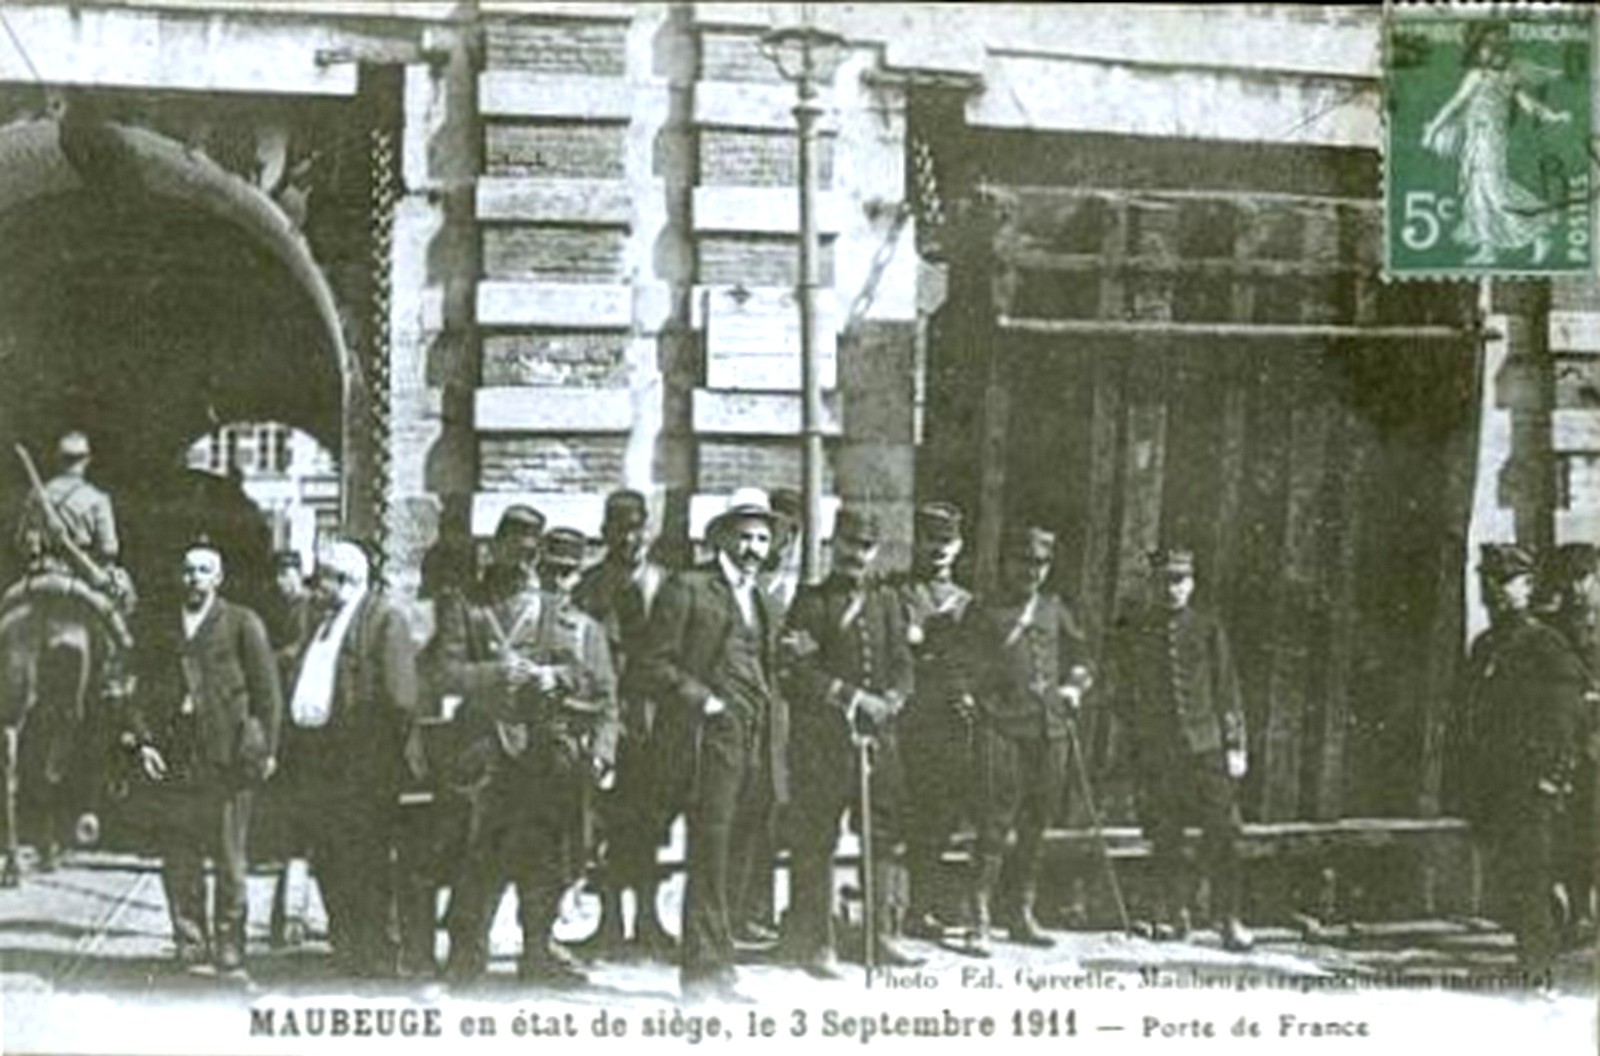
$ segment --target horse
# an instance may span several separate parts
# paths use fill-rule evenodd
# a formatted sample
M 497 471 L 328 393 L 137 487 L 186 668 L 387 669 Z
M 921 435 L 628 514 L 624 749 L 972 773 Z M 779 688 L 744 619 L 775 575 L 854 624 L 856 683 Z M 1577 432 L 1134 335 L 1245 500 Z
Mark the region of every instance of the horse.
M 99 842 L 101 798 L 108 784 L 114 716 L 131 688 L 124 670 L 133 643 L 111 600 L 71 574 L 47 569 L 28 572 L 0 596 L 0 727 L 3 731 L 6 856 L 0 871 L 0 886 L 15 887 L 20 881 L 20 801 L 26 771 L 43 780 L 28 783 L 42 795 L 45 828 L 40 843 L 41 868 L 53 869 L 67 819 L 75 814 L 71 838 L 80 846 Z

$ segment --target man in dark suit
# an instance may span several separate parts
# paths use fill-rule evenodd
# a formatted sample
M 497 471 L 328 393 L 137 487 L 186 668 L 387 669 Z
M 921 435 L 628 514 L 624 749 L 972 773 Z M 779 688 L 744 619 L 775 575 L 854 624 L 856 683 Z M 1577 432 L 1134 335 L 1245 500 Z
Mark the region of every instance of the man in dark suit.
M 815 977 L 836 978 L 833 860 L 841 817 L 847 808 L 859 814 L 862 776 L 856 737 L 872 738 L 871 805 L 876 964 L 902 967 L 916 962 L 892 945 L 888 906 L 903 782 L 896 742 L 896 717 L 913 690 L 913 664 L 903 608 L 895 588 L 871 576 L 881 537 L 876 517 L 846 505 L 836 514 L 831 575 L 820 585 L 802 587 L 790 611 L 785 634 L 786 648 L 793 652 L 789 683 L 792 718 L 789 765 L 794 779 L 792 901 L 784 935 L 793 959 Z
M 161 828 L 162 876 L 173 930 L 176 958 L 181 967 L 195 969 L 210 959 L 222 973 L 242 973 L 245 949 L 247 845 L 254 788 L 273 773 L 282 703 L 277 667 L 263 624 L 254 612 L 218 596 L 224 573 L 221 553 L 201 542 L 186 549 L 182 569 L 185 597 L 180 619 L 170 621 L 147 646 L 141 692 L 132 709 L 124 742 L 137 753 L 144 775 L 156 785 Z M 208 852 L 216 862 L 215 905 L 208 924 L 204 862 Z
M 1113 636 L 1112 676 L 1116 715 L 1129 726 L 1141 821 L 1153 845 L 1153 861 L 1163 889 L 1155 926 L 1157 938 L 1183 938 L 1189 927 L 1188 904 L 1192 889 L 1184 853 L 1184 828 L 1193 820 L 1201 826 L 1203 861 L 1211 878 L 1214 908 L 1222 922 L 1223 945 L 1232 950 L 1249 950 L 1253 940 L 1241 920 L 1242 879 L 1238 845 L 1243 831 L 1235 787 L 1247 771 L 1247 733 L 1239 682 L 1225 630 L 1213 614 L 1190 604 L 1195 590 L 1195 561 L 1189 550 L 1171 549 L 1151 554 L 1150 605 L 1119 620 Z
M 606 957 L 625 950 L 622 891 L 632 888 L 636 899 L 633 949 L 645 957 L 670 957 L 677 944 L 661 925 L 656 907 L 659 878 L 656 855 L 681 804 L 661 799 L 661 753 L 655 739 L 655 703 L 640 685 L 634 669 L 643 646 L 649 616 L 668 573 L 650 558 L 649 512 L 644 496 L 635 490 L 620 490 L 607 497 L 601 533 L 606 546 L 605 559 L 584 573 L 573 594 L 575 604 L 604 626 L 619 681 L 623 732 L 618 751 L 615 788 L 601 798 L 606 843 L 601 898 L 601 919 L 591 944 L 596 954 Z
M 1529 973 L 1548 971 L 1558 947 L 1558 927 L 1553 911 L 1553 889 L 1557 876 L 1564 818 L 1573 798 L 1589 672 L 1568 640 L 1531 613 L 1534 560 L 1518 547 L 1500 547 L 1484 554 L 1485 585 L 1493 592 L 1500 617 L 1481 643 L 1474 643 L 1476 667 L 1469 720 L 1472 726 L 1468 762 L 1477 794 L 1467 803 L 1470 819 L 1488 847 L 1493 911 L 1516 932 L 1519 962 Z
M 674 576 L 662 589 L 651 618 L 642 660 L 644 682 L 658 703 L 663 749 L 676 754 L 664 773 L 687 775 L 692 784 L 688 796 L 688 877 L 683 912 L 680 978 L 685 997 L 736 999 L 729 896 L 739 889 L 729 863 L 750 860 L 742 848 L 733 847 L 735 833 L 756 834 L 760 828 L 745 819 L 763 819 L 773 803 L 787 799 L 787 710 L 775 682 L 778 623 L 756 579 L 772 541 L 773 518 L 765 492 L 741 488 L 706 531 L 717 554 L 711 563 Z
M 397 973 L 396 876 L 391 854 L 397 842 L 398 794 L 404 778 L 406 739 L 417 710 L 415 649 L 404 614 L 370 584 L 369 561 L 361 546 L 340 540 L 319 554 L 316 581 L 321 602 L 317 626 L 299 648 L 284 748 L 284 779 L 291 789 L 293 818 L 304 834 L 328 916 L 330 944 L 343 972 L 361 978 L 391 978 Z
M 473 797 L 467 847 L 454 884 L 449 914 L 450 952 L 445 974 L 453 983 L 472 983 L 487 971 L 489 928 L 507 881 L 516 883 L 523 945 L 517 972 L 523 981 L 552 988 L 581 986 L 588 980 L 552 936 L 562 897 L 583 863 L 576 822 L 586 786 L 607 773 L 614 761 L 616 729 L 615 680 L 604 628 L 571 604 L 570 592 L 583 559 L 586 540 L 574 530 L 557 529 L 544 538 L 542 513 L 515 505 L 504 513 L 496 532 L 494 561 L 475 590 L 441 609 L 438 648 L 442 685 L 466 699 L 456 720 L 480 732 L 469 750 L 481 772 Z
M 1039 947 L 1054 945 L 1038 926 L 1033 910 L 1044 835 L 1062 799 L 1075 711 L 1092 680 L 1092 667 L 1081 625 L 1069 607 L 1045 587 L 1054 559 L 1055 535 L 1043 528 L 1031 527 L 1008 534 L 1002 549 L 1000 593 L 969 616 L 970 671 L 977 710 L 978 834 L 971 893 L 972 906 L 970 940 L 976 952 L 986 952 L 992 899 L 999 887 L 1012 941 Z

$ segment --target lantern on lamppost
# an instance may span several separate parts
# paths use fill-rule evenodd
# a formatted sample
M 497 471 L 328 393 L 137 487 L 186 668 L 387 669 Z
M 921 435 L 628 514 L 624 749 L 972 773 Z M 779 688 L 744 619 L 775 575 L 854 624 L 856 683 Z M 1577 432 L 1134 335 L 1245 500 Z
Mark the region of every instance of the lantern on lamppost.
M 825 109 L 819 100 L 820 85 L 831 80 L 844 56 L 847 41 L 839 34 L 813 26 L 806 16 L 807 5 L 802 5 L 801 24 L 776 28 L 763 36 L 760 48 L 787 81 L 797 86 L 797 102 L 794 108 L 798 137 L 799 275 L 797 290 L 800 315 L 802 474 L 803 533 L 801 557 L 801 581 L 815 583 L 821 572 L 821 510 L 823 486 L 822 391 L 817 347 L 818 299 L 820 284 L 820 242 L 815 200 L 820 179 L 817 127 Z

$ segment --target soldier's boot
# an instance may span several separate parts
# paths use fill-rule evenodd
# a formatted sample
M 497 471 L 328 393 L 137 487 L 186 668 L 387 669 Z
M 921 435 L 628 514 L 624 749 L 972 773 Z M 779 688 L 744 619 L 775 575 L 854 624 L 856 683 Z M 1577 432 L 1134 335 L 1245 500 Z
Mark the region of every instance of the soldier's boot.
M 924 959 L 911 955 L 899 947 L 895 941 L 895 919 L 901 902 L 897 896 L 898 880 L 900 871 L 897 863 L 892 861 L 879 861 L 874 863 L 874 877 L 875 961 L 879 967 L 916 967 L 924 963 Z
M 1191 930 L 1191 918 L 1187 900 L 1187 885 L 1182 878 L 1168 875 L 1161 880 L 1156 913 L 1151 936 L 1157 941 L 1181 941 L 1187 939 Z
M 521 982 L 548 989 L 576 989 L 587 985 L 588 977 L 574 962 L 569 952 L 553 938 L 552 930 L 559 914 L 562 889 L 556 883 L 539 884 L 533 891 L 519 890 L 519 899 L 527 895 L 526 904 L 519 906 L 519 922 L 522 928 L 523 948 L 517 967 L 518 977 Z
M 1242 884 L 1238 860 L 1235 855 L 1226 855 L 1215 869 L 1214 888 L 1218 902 L 1219 914 L 1222 920 L 1221 931 L 1222 944 L 1225 949 L 1236 952 L 1244 952 L 1254 948 L 1254 937 L 1241 920 Z
M 918 849 L 908 857 L 907 867 L 909 894 L 904 926 L 907 937 L 936 941 L 945 937 L 945 927 L 933 910 L 934 878 L 939 860 L 936 852 Z
M 586 960 L 612 959 L 620 955 L 625 945 L 621 890 L 619 886 L 607 880 L 601 892 L 600 905 L 600 918 L 594 933 L 586 939 L 572 944 L 572 951 Z
M 663 927 L 657 908 L 657 883 L 653 879 L 639 882 L 635 887 L 637 906 L 634 935 L 634 940 L 643 955 L 649 959 L 670 963 L 675 962 L 678 950 L 678 941 Z
M 1009 934 L 1012 941 L 1019 944 L 1039 948 L 1052 948 L 1055 944 L 1055 940 L 1046 934 L 1039 925 L 1035 916 L 1036 888 L 1031 884 L 1027 884 L 1021 891 L 1010 923 Z
M 969 953 L 979 956 L 988 956 L 990 952 L 990 933 L 992 925 L 992 901 L 1001 871 L 1002 861 L 1001 856 L 987 855 L 976 859 L 969 894 L 969 916 L 966 932 L 966 948 Z

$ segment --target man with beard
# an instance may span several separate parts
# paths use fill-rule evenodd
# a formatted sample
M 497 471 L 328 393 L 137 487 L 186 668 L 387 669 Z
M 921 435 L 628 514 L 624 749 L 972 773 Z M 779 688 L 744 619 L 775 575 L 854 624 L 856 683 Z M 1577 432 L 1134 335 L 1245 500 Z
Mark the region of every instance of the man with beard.
M 913 669 L 903 610 L 895 589 L 870 576 L 882 536 L 875 516 L 847 506 L 837 512 L 831 574 L 821 585 L 801 587 L 787 621 L 786 646 L 794 656 L 789 678 L 792 715 L 790 766 L 794 781 L 792 899 L 783 937 L 792 960 L 815 976 L 836 979 L 833 860 L 841 816 L 847 808 L 860 815 L 862 780 L 856 737 L 872 738 L 870 781 L 876 964 L 901 967 L 917 963 L 891 943 L 887 905 L 902 786 L 894 720 L 912 692 Z
M 1043 948 L 1054 943 L 1038 926 L 1034 911 L 1044 833 L 1063 798 L 1073 716 L 1092 681 L 1087 645 L 1077 617 L 1059 598 L 1044 589 L 1054 560 L 1055 535 L 1043 528 L 1031 527 L 1009 534 L 1002 546 L 1001 593 L 971 615 L 968 642 L 973 692 L 978 706 L 977 757 L 979 796 L 978 837 L 972 875 L 969 943 L 975 953 L 987 953 L 992 901 L 998 892 L 1012 941 Z
M 1213 615 L 1190 604 L 1195 590 L 1195 562 L 1189 550 L 1156 551 L 1150 558 L 1150 603 L 1119 623 L 1114 633 L 1112 678 L 1118 716 L 1129 724 L 1141 822 L 1152 843 L 1155 868 L 1163 889 L 1155 927 L 1157 938 L 1185 938 L 1189 926 L 1188 903 L 1192 887 L 1184 850 L 1184 826 L 1196 820 L 1202 829 L 1202 850 L 1222 928 L 1223 945 L 1232 950 L 1249 950 L 1253 940 L 1240 919 L 1242 880 L 1238 843 L 1243 833 L 1235 786 L 1247 772 L 1247 741 L 1242 698 L 1226 632 Z
M 915 515 L 914 568 L 898 585 L 907 620 L 906 634 L 915 662 L 915 695 L 899 720 L 900 745 L 908 791 L 904 816 L 910 889 L 907 930 L 914 938 L 941 939 L 945 930 L 933 912 L 934 877 L 945 845 L 956 829 L 972 798 L 972 762 L 975 713 L 960 657 L 961 636 L 973 594 L 954 580 L 954 567 L 963 547 L 961 510 L 951 504 L 936 502 L 920 506 Z
M 757 830 L 749 819 L 760 819 L 787 796 L 787 709 L 776 683 L 778 622 L 757 579 L 772 543 L 773 515 L 765 492 L 740 488 L 706 530 L 716 555 L 710 563 L 672 577 L 660 592 L 648 628 L 641 673 L 646 690 L 658 703 L 657 727 L 667 759 L 663 774 L 687 776 L 687 877 L 681 934 L 680 980 L 685 998 L 738 1000 L 730 910 L 731 895 L 740 888 L 729 863 L 749 860 L 735 839 Z
M 1493 905 L 1517 935 L 1519 961 L 1529 973 L 1547 972 L 1557 949 L 1557 930 L 1553 902 L 1562 818 L 1571 801 L 1588 672 L 1562 634 L 1531 614 L 1534 562 L 1524 550 L 1508 547 L 1486 553 L 1480 569 L 1502 618 L 1472 650 L 1473 671 L 1467 765 L 1478 793 L 1467 801 L 1468 812 L 1489 850 Z
M 457 984 L 475 982 L 487 970 L 489 928 L 508 879 L 516 884 L 523 944 L 517 972 L 523 981 L 559 989 L 583 985 L 588 980 L 551 936 L 563 895 L 573 880 L 578 853 L 573 844 L 584 785 L 609 764 L 615 713 L 615 684 L 604 629 L 572 605 L 567 594 L 581 565 L 585 541 L 576 531 L 552 531 L 547 555 L 543 546 L 544 516 L 528 506 L 508 507 L 495 533 L 493 562 L 471 595 L 450 599 L 440 614 L 438 653 L 442 685 L 466 699 L 457 718 L 481 732 L 469 750 L 471 765 L 455 767 L 458 785 L 463 770 L 478 768 L 466 850 L 452 893 L 448 924 L 450 947 L 446 978 Z
M 590 945 L 597 956 L 613 956 L 625 950 L 622 893 L 631 888 L 635 894 L 634 948 L 644 957 L 671 957 L 676 943 L 661 925 L 657 912 L 658 873 L 656 853 L 681 805 L 661 799 L 660 748 L 655 742 L 655 704 L 641 685 L 635 670 L 652 609 L 667 572 L 650 559 L 649 513 L 644 496 L 635 490 L 620 490 L 607 497 L 601 533 L 607 549 L 604 560 L 584 574 L 574 593 L 575 604 L 604 626 L 620 685 L 623 734 L 618 751 L 615 788 L 603 797 L 602 814 L 605 831 L 605 860 L 601 883 L 601 919 Z
M 328 918 L 330 944 L 342 972 L 360 978 L 392 978 L 398 973 L 399 941 L 395 921 L 398 887 L 393 857 L 399 825 L 398 795 L 404 779 L 405 741 L 418 710 L 415 650 L 404 613 L 370 585 L 370 565 L 365 551 L 354 542 L 337 541 L 319 555 L 315 579 L 320 609 L 316 629 L 303 640 L 297 660 L 284 749 L 285 780 L 294 804 L 291 817 L 305 836 Z

